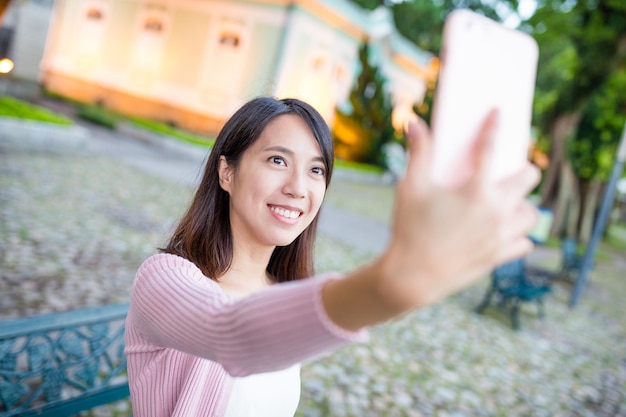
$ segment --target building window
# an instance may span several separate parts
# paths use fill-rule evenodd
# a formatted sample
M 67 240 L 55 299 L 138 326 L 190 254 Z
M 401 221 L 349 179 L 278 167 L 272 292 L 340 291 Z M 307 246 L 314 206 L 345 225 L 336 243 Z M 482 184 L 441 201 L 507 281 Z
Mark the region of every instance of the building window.
M 148 17 L 144 22 L 143 27 L 145 31 L 151 32 L 158 33 L 162 32 L 163 28 L 163 23 L 161 19 L 154 17 Z
M 220 35 L 219 39 L 219 43 L 221 46 L 237 48 L 238 47 L 240 43 L 240 39 L 238 34 L 231 32 L 224 32 Z
M 103 14 L 101 9 L 94 7 L 92 7 L 87 10 L 86 17 L 89 21 L 90 20 L 98 21 L 103 19 Z
M 346 80 L 347 74 L 347 70 L 342 66 L 337 66 L 334 73 L 335 79 L 338 83 L 342 83 Z
M 318 56 L 313 60 L 312 64 L 313 70 L 317 73 L 322 73 L 325 71 L 326 67 L 326 61 L 325 57 Z
M 10 55 L 10 51 L 13 44 L 14 29 L 10 27 L 2 26 L 4 27 L 0 27 L 0 59 L 6 58 Z

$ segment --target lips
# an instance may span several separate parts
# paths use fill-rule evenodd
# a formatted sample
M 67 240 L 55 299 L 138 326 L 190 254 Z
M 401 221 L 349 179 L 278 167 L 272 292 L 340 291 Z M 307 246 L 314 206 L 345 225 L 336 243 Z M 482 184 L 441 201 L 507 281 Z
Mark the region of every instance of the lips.
M 271 211 L 287 219 L 296 219 L 302 215 L 302 211 L 298 209 L 287 209 L 275 206 L 269 206 Z

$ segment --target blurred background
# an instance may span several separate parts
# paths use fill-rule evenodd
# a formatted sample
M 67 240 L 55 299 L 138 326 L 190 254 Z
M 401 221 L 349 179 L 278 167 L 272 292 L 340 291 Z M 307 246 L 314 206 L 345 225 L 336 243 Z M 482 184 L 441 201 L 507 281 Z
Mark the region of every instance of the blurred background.
M 387 242 L 395 182 L 405 166 L 403 126 L 414 112 L 429 121 L 438 72 L 443 22 L 450 11 L 466 7 L 533 36 L 541 48 L 533 112 L 533 144 L 528 157 L 542 169 L 542 181 L 530 198 L 546 213 L 548 234 L 524 262 L 549 276 L 544 318 L 539 320 L 534 302 L 521 305 L 521 328 L 514 330 L 507 311 L 495 308 L 472 314 L 496 282 L 493 276 L 438 305 L 374 329 L 372 341 L 312 362 L 304 368 L 301 416 L 626 416 L 626 194 L 624 129 L 626 122 L 626 2 L 619 0 L 0 0 L 0 317 L 6 319 L 127 301 L 135 270 L 163 241 L 189 200 L 205 158 L 221 125 L 241 104 L 258 95 L 302 98 L 318 108 L 332 129 L 338 166 L 322 212 L 317 250 L 317 271 L 348 270 L 376 256 Z
M 148 119 L 209 136 L 216 133 L 225 119 L 247 100 L 257 95 L 296 96 L 313 104 L 333 127 L 338 159 L 365 163 L 389 170 L 389 148 L 403 143 L 401 128 L 413 111 L 428 119 L 436 80 L 443 19 L 454 8 L 469 8 L 534 36 L 541 49 L 533 122 L 536 143 L 531 151 L 532 159 L 546 171 L 539 194 L 540 204 L 555 211 L 552 234 L 588 242 L 604 188 L 610 173 L 625 120 L 626 70 L 624 66 L 624 4 L 615 0 L 592 1 L 478 0 L 388 1 L 365 0 L 317 1 L 218 1 L 155 2 L 96 0 L 92 1 L 4 0 L 0 44 L 0 68 L 3 91 L 32 100 L 43 94 L 92 105 L 127 116 Z M 613 217 L 626 217 L 622 203 L 617 205 Z

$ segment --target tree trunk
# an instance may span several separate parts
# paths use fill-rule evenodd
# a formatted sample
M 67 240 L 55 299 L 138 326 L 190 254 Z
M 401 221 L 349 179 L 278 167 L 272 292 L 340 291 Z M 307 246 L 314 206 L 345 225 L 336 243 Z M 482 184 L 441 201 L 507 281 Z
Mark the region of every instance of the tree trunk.
M 550 162 L 541 190 L 541 197 L 542 205 L 548 207 L 552 207 L 558 194 L 559 183 L 559 179 L 564 161 L 566 160 L 565 147 L 566 138 L 572 135 L 579 122 L 582 113 L 578 111 L 573 113 L 562 114 L 553 121 L 550 127 L 551 146 L 550 153 Z
M 582 115 L 580 111 L 559 115 L 551 125 L 550 134 L 552 141 L 550 153 L 550 163 L 541 188 L 541 206 L 553 209 L 554 217 L 551 234 L 557 236 L 566 236 L 575 237 L 576 233 L 580 206 L 580 195 L 575 174 L 566 156 L 566 139 L 574 133 Z
M 605 185 L 599 180 L 595 179 L 590 181 L 585 188 L 584 193 L 581 193 L 582 197 L 581 200 L 583 204 L 581 212 L 580 225 L 578 233 L 578 240 L 583 243 L 588 243 L 592 233 L 595 222 L 601 195 Z
M 562 163 L 560 174 L 558 177 L 558 192 L 553 208 L 554 218 L 551 231 L 552 236 L 567 237 L 576 237 L 577 233 L 577 228 L 580 210 L 580 194 L 577 179 L 569 161 L 565 159 Z

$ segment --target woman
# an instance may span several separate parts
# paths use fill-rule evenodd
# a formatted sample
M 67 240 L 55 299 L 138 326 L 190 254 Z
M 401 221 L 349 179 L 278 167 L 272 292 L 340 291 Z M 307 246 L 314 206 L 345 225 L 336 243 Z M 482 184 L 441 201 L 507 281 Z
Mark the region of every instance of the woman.
M 498 187 L 488 186 L 483 169 L 489 158 L 490 132 L 497 118 L 493 114 L 485 122 L 474 153 L 475 173 L 471 180 L 457 189 L 439 189 L 430 182 L 429 165 L 432 151 L 428 131 L 422 122 L 409 125 L 410 152 L 407 173 L 398 184 L 391 242 L 380 258 L 352 273 L 302 279 L 313 275 L 313 248 L 319 210 L 333 170 L 332 140 L 326 123 L 310 105 L 295 99 L 255 98 L 236 112 L 220 132 L 205 168 L 204 176 L 190 206 L 164 250 L 145 261 L 136 275 L 126 327 L 126 350 L 134 416 L 294 416 L 299 396 L 299 363 L 305 359 L 367 337 L 366 327 L 430 304 L 472 283 L 498 264 L 525 255 L 533 246 L 525 236 L 537 217 L 534 208 L 523 199 L 539 179 L 537 171 L 530 166 Z

